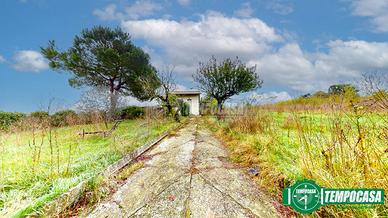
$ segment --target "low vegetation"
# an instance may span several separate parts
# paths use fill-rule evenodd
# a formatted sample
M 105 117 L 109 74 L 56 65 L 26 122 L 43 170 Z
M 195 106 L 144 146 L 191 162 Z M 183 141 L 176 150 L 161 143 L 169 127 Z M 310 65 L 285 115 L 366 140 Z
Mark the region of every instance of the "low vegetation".
M 129 106 L 125 107 L 120 110 L 119 111 L 119 117 L 122 119 L 134 119 L 143 117 L 145 114 L 145 109 L 142 107 L 132 106 Z
M 281 191 L 296 180 L 306 178 L 314 180 L 321 186 L 336 188 L 383 188 L 387 193 L 388 189 L 388 133 L 387 110 L 372 111 L 368 108 L 355 104 L 353 100 L 337 96 L 338 101 L 331 103 L 321 98 L 316 97 L 299 99 L 264 107 L 254 106 L 244 108 L 240 113 L 232 112 L 233 116 L 226 115 L 220 120 L 213 117 L 207 117 L 204 122 L 214 130 L 221 140 L 223 140 L 230 151 L 232 160 L 244 166 L 258 168 L 260 174 L 256 180 L 258 184 L 281 201 Z M 324 217 L 330 216 L 335 217 L 376 217 L 388 214 L 388 205 L 368 208 L 352 208 L 344 209 L 331 206 L 321 208 L 314 215 Z M 298 101 L 305 101 L 301 105 Z M 319 104 L 313 104 L 319 100 Z M 292 213 L 291 209 L 288 214 Z
M 92 124 L 74 125 L 55 128 L 43 120 L 37 121 L 42 116 L 30 116 L 33 121 L 24 118 L 24 124 L 18 127 L 13 127 L 12 131 L 0 133 L 1 166 L 0 171 L 0 217 L 7 217 L 13 215 L 20 217 L 38 210 L 43 205 L 84 180 L 94 177 L 108 166 L 118 160 L 124 155 L 169 129 L 179 124 L 169 119 L 145 119 L 127 120 L 121 123 L 111 135 L 105 137 L 101 134 L 86 136 L 82 137 L 79 133 L 87 131 L 102 131 L 109 130 L 113 124 L 100 122 Z M 55 121 L 60 120 L 62 112 L 53 116 Z
M 13 124 L 19 121 L 26 116 L 24 115 L 26 114 L 21 113 L 5 112 L 1 112 L 0 110 L 0 130 L 8 130 L 12 124 Z

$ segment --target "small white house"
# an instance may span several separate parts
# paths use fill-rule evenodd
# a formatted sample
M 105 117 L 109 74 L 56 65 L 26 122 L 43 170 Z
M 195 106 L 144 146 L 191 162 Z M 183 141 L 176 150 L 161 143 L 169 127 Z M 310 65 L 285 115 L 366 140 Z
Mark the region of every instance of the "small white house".
M 200 113 L 200 91 L 196 90 L 187 90 L 183 91 L 177 91 L 171 92 L 176 95 L 178 99 L 180 99 L 187 103 L 189 106 L 190 111 L 190 115 L 199 115 Z

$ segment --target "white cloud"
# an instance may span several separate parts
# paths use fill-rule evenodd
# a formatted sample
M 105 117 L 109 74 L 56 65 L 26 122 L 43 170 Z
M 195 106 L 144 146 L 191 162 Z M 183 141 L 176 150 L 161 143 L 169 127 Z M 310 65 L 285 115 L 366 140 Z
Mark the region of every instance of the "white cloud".
M 122 99 L 122 100 L 125 104 L 125 106 L 138 106 L 142 107 L 147 106 L 154 106 L 158 105 L 158 102 L 156 100 L 148 101 L 140 101 L 135 98 L 136 97 L 128 96 L 124 96 Z
M 249 2 L 247 2 L 242 4 L 240 9 L 236 10 L 234 13 L 236 16 L 244 18 L 248 18 L 251 17 L 254 11 L 251 6 Z
M 177 0 L 178 3 L 183 6 L 186 6 L 190 4 L 191 0 Z
M 103 9 L 94 9 L 93 14 L 103 20 L 122 20 L 127 18 L 134 19 L 138 19 L 142 17 L 145 17 L 153 15 L 156 11 L 159 11 L 163 9 L 161 5 L 150 0 L 139 0 L 134 3 L 133 4 L 128 6 L 124 6 L 124 11 L 122 12 L 117 10 L 117 5 L 115 4 L 111 4 L 107 6 Z
M 162 9 L 162 6 L 149 0 L 141 0 L 137 1 L 132 5 L 128 7 L 127 6 L 125 10 L 127 14 L 130 18 L 132 18 L 137 19 L 141 17 L 152 15 L 153 13 Z
M 352 5 L 353 15 L 358 16 L 367 17 L 371 18 L 371 21 L 374 26 L 376 31 L 381 32 L 388 32 L 388 21 L 387 23 L 388 17 L 388 1 L 386 0 L 353 0 Z
M 42 54 L 36 51 L 30 50 L 21 50 L 23 51 L 18 51 L 14 56 L 14 62 L 13 66 L 16 70 L 21 71 L 33 72 L 37 72 L 48 69 L 49 68 L 48 64 L 46 60 L 42 55 Z
M 384 70 L 388 69 L 388 42 L 383 43 L 373 42 L 369 42 L 358 40 L 346 41 L 338 40 L 334 40 L 336 41 L 331 41 L 327 44 L 330 50 L 329 54 L 321 54 L 318 58 L 319 62 L 315 63 L 318 67 L 322 63 L 325 67 L 330 66 L 335 66 L 338 68 L 331 68 L 337 71 L 341 71 L 341 75 L 354 75 L 361 71 L 378 70 Z
M 319 90 L 326 90 L 329 85 L 334 83 L 351 81 L 360 78 L 362 73 L 374 71 L 388 72 L 388 43 L 383 43 L 360 41 L 349 41 L 335 40 L 327 43 L 328 52 L 321 52 L 310 54 L 303 51 L 298 44 L 293 43 L 287 44 L 271 54 L 267 54 L 249 63 L 253 64 L 257 64 L 267 85 L 282 85 L 288 87 L 293 90 L 304 92 L 309 92 Z
M 6 60 L 1 54 L 0 56 L 0 63 L 2 63 L 6 62 Z
M 266 54 L 257 58 L 249 63 L 257 65 L 265 83 L 265 85 L 284 85 L 294 90 L 309 90 L 313 88 L 316 84 L 312 84 L 311 81 L 313 81 L 314 66 L 301 49 L 298 44 L 293 43 L 289 43 L 277 50 L 272 53 Z
M 102 20 L 120 20 L 125 18 L 124 14 L 120 12 L 117 12 L 117 7 L 115 4 L 111 4 L 102 9 L 97 9 L 93 11 L 93 14 L 98 17 Z
M 276 0 L 274 1 L 270 1 L 267 6 L 267 8 L 278 14 L 283 15 L 287 15 L 293 12 L 294 10 L 292 5 L 290 4 L 285 3 L 278 1 L 280 0 Z
M 270 27 L 260 20 L 256 18 L 246 19 L 230 18 L 214 12 L 210 12 L 204 15 L 197 21 L 178 21 L 163 19 L 131 20 L 122 23 L 122 26 L 132 37 L 145 39 L 149 45 L 155 46 L 163 49 L 164 54 L 170 63 L 175 66 L 175 70 L 180 70 L 187 74 L 193 73 L 199 61 L 207 59 L 212 55 L 224 57 L 229 56 L 233 57 L 237 55 L 243 58 L 267 52 L 270 48 L 271 43 L 279 42 L 284 39 L 276 33 L 275 29 Z
M 280 92 L 272 92 L 262 93 L 252 92 L 248 99 L 250 103 L 257 104 L 267 104 L 274 103 L 282 101 L 290 100 L 292 98 L 288 92 L 282 91 Z
M 322 48 L 326 51 L 311 53 L 304 51 L 298 44 L 257 18 L 243 18 L 227 17 L 217 12 L 210 12 L 195 21 L 185 20 L 180 21 L 164 19 L 131 20 L 122 22 L 121 27 L 129 32 L 132 37 L 145 40 L 155 66 L 172 65 L 179 78 L 187 82 L 192 80 L 191 75 L 196 72 L 199 61 L 205 61 L 213 55 L 219 58 L 238 56 L 249 65 L 257 65 L 258 71 L 263 79 L 265 88 L 277 86 L 289 91 L 304 93 L 319 90 L 326 90 L 330 84 L 342 82 L 350 82 L 361 77 L 361 73 L 375 71 L 388 72 L 388 43 L 369 42 L 358 40 L 348 41 L 336 40 L 330 41 Z

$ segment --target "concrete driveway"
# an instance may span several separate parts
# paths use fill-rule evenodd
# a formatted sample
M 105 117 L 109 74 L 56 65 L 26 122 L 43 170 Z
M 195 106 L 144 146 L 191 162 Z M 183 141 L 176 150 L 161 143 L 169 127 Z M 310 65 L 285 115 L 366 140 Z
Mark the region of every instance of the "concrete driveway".
M 256 186 L 246 174 L 243 169 L 238 168 L 227 161 L 227 153 L 217 139 L 207 130 L 199 129 L 195 122 L 191 122 L 174 136 L 165 139 L 158 144 L 140 158 L 144 162 L 144 166 L 129 177 L 124 185 L 106 201 L 98 204 L 88 217 L 196 217 L 200 218 L 209 217 L 277 217 L 278 215 L 269 198 L 259 191 Z

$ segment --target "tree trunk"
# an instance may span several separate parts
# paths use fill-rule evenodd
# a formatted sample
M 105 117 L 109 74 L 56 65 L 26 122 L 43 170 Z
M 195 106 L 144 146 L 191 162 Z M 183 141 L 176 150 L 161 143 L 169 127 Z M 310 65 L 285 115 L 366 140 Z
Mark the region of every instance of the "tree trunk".
M 221 100 L 217 100 L 217 115 L 216 115 L 219 120 L 224 120 L 224 115 L 222 114 L 223 108 L 223 101 Z
M 167 111 L 167 115 L 172 115 L 172 107 L 170 103 L 168 102 L 166 102 Z
M 173 109 L 171 104 L 170 101 L 168 93 L 167 92 L 165 100 L 166 100 L 165 104 L 166 102 L 167 111 L 167 115 L 173 115 L 172 110 Z
M 111 88 L 110 93 L 110 100 L 109 115 L 109 119 L 111 120 L 115 119 L 115 114 L 117 106 L 118 97 L 118 93 L 113 89 L 113 91 Z
M 223 101 L 219 100 L 217 100 L 217 105 L 218 113 L 221 113 L 223 109 Z

